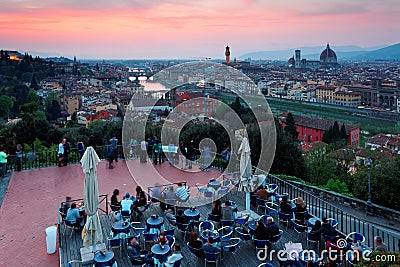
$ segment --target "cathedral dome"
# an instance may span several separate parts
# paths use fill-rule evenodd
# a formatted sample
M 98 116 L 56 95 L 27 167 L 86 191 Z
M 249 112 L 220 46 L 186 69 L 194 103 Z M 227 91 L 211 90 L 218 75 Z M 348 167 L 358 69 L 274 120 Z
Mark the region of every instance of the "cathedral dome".
M 336 63 L 337 61 L 337 57 L 335 52 L 330 48 L 329 44 L 328 42 L 326 49 L 324 49 L 320 55 L 320 61 L 324 63 Z

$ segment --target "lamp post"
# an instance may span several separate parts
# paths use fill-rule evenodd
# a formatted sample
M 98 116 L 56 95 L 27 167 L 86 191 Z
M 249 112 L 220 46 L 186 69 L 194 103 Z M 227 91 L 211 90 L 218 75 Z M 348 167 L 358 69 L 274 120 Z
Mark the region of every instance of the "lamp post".
M 369 157 L 366 161 L 366 164 L 368 168 L 368 198 L 366 206 L 366 214 L 369 215 L 373 215 L 373 205 L 371 199 L 371 177 L 370 179 L 371 173 L 371 165 L 372 161 Z

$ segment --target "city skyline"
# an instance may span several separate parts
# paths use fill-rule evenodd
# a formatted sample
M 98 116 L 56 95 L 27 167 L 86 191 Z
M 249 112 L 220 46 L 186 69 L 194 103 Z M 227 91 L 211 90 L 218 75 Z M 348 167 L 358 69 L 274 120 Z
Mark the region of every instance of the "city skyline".
M 83 2 L 74 0 L 64 1 L 43 1 L 35 0 L 27 1 L 3 0 L 0 12 L 0 33 L 2 37 L 1 48 L 33 53 L 38 52 L 67 57 L 112 59 L 131 58 L 156 58 L 160 59 L 183 58 L 199 59 L 208 57 L 222 59 L 224 55 L 224 47 L 230 44 L 232 59 L 253 51 L 288 49 L 303 46 L 322 46 L 329 42 L 332 46 L 353 45 L 364 47 L 394 44 L 400 42 L 395 34 L 400 19 L 397 15 L 400 9 L 395 0 L 373 1 L 356 0 L 352 1 L 298 1 L 288 0 L 280 3 L 245 0 L 241 1 L 203 1 L 199 3 L 188 3 L 180 0 L 158 1 L 120 1 L 116 4 L 110 5 L 108 1 Z

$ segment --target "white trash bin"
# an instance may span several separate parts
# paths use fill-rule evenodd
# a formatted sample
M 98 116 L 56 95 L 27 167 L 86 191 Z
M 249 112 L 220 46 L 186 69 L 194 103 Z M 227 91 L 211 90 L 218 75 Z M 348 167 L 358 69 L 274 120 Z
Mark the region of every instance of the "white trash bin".
M 51 226 L 47 228 L 46 227 L 45 233 L 46 231 L 46 238 L 47 252 L 48 254 L 52 254 L 56 252 L 56 242 L 57 230 L 57 226 Z

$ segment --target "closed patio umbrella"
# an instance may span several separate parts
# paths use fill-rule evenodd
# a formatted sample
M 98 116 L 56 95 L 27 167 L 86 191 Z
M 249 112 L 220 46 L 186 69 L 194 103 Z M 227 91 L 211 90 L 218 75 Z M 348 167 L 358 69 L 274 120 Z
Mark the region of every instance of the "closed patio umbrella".
M 240 154 L 240 177 L 239 190 L 246 192 L 246 212 L 250 213 L 250 193 L 252 189 L 251 186 L 252 167 L 251 160 L 251 156 L 250 158 L 251 153 L 248 138 L 244 137 L 242 140 L 239 150 L 238 149 L 238 154 Z
M 98 189 L 97 168 L 97 164 L 100 160 L 96 152 L 92 147 L 88 147 L 85 152 L 80 162 L 81 162 L 84 174 L 85 174 L 84 195 L 84 202 L 85 208 L 87 215 L 87 220 L 85 226 L 86 230 L 86 234 L 84 235 L 83 244 L 86 248 L 93 244 L 93 249 L 95 244 L 103 242 L 103 238 L 102 231 L 98 214 Z

